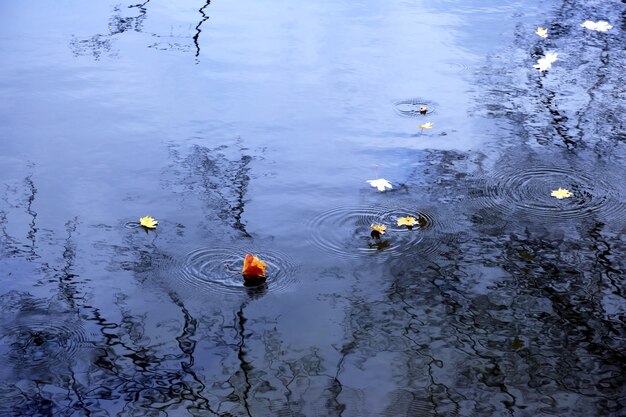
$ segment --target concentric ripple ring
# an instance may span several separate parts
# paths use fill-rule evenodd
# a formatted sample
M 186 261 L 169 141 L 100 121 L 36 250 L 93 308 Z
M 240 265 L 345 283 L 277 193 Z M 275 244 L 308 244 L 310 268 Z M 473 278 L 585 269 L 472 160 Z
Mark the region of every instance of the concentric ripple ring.
M 252 253 L 258 257 L 267 264 L 267 277 L 264 285 L 268 292 L 281 292 L 289 288 L 294 282 L 294 273 L 296 268 L 292 260 L 286 254 L 255 248 L 237 248 L 220 248 L 216 249 L 206 248 L 197 249 L 187 254 L 185 259 L 174 275 L 175 279 L 196 293 L 210 293 L 239 294 L 246 289 L 241 272 L 244 258 L 247 253 Z
M 406 100 L 399 101 L 394 103 L 394 108 L 396 113 L 404 117 L 416 118 L 419 117 L 424 117 L 427 115 L 431 115 L 436 113 L 437 108 L 437 104 L 431 101 L 420 98 L 414 98 Z M 425 106 L 427 110 L 426 115 L 422 115 L 419 111 L 421 106 Z
M 5 353 L 7 360 L 18 367 L 32 369 L 45 368 L 61 363 L 65 363 L 77 354 L 78 349 L 89 347 L 87 338 L 78 318 L 68 317 L 65 321 L 62 316 L 57 316 L 40 313 L 21 315 L 13 321 L 3 326 L 3 336 L 0 340 L 3 350 L 8 349 Z
M 589 174 L 569 168 L 550 166 L 538 166 L 527 169 L 511 171 L 497 172 L 493 178 L 486 180 L 479 202 L 488 208 L 507 213 L 516 213 L 522 216 L 555 220 L 580 219 L 599 213 L 623 217 L 626 207 L 620 200 L 619 193 L 608 183 L 601 178 L 594 178 Z M 559 188 L 565 188 L 573 194 L 569 198 L 559 199 L 551 196 L 551 192 Z
M 442 241 L 435 236 L 442 231 L 443 227 L 430 213 L 422 210 L 414 209 L 363 206 L 361 207 L 343 207 L 335 208 L 320 214 L 308 223 L 307 228 L 311 244 L 324 251 L 345 258 L 357 258 L 385 254 L 378 259 L 384 260 L 390 256 L 395 257 L 413 254 L 417 252 L 424 253 L 432 253 Z M 397 226 L 397 218 L 411 216 L 417 219 L 419 224 L 411 229 Z M 387 226 L 387 232 L 377 240 L 371 236 L 371 224 L 383 224 Z

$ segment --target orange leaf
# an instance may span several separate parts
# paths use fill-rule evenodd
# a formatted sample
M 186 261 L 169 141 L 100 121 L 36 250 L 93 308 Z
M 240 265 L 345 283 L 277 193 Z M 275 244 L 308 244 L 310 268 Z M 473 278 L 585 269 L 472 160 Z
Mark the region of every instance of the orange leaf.
M 259 259 L 259 258 L 251 254 L 247 254 L 245 258 L 242 270 L 242 274 L 245 276 L 249 276 L 264 277 L 267 264 Z

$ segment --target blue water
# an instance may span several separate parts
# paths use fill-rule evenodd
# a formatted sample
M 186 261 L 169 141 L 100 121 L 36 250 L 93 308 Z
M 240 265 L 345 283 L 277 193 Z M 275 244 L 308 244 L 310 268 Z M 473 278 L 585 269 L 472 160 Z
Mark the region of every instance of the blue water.
M 0 416 L 619 416 L 624 414 L 624 299 L 626 208 L 625 177 L 624 4 L 616 0 L 512 1 L 270 2 L 182 1 L 3 2 L 0 6 L 0 305 Z M 246 288 L 238 272 L 248 251 L 269 263 L 264 285 Z M 543 75 L 531 67 L 547 51 L 557 51 L 560 59 Z M 607 20 L 615 27 L 604 34 L 579 27 L 584 20 Z M 159 220 L 155 231 L 127 226 L 147 214 Z M 409 215 L 421 220 L 412 231 L 395 227 L 396 218 Z M 382 193 L 366 184 L 374 178 L 387 178 L 395 188 Z M 389 231 L 378 240 L 370 235 L 372 223 L 387 223 Z M 557 201 L 549 192 L 560 187 L 570 189 L 573 197 Z M 533 33 L 538 25 L 550 30 L 545 41 Z M 433 129 L 417 128 L 432 121 Z

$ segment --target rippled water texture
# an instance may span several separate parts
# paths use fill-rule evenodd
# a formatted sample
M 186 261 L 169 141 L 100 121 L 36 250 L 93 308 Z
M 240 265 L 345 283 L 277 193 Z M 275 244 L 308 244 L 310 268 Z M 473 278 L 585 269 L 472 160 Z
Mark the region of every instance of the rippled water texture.
M 336 256 L 355 259 L 363 257 L 373 257 L 378 256 L 379 260 L 385 262 L 394 257 L 413 256 L 418 251 L 426 253 L 436 250 L 437 246 L 446 238 L 443 233 L 444 226 L 438 222 L 428 213 L 414 209 L 375 207 L 341 207 L 322 213 L 311 221 L 308 227 L 311 245 L 319 248 Z M 418 224 L 409 230 L 406 226 L 397 226 L 397 219 L 409 216 L 415 218 Z M 387 225 L 386 233 L 379 237 L 372 237 L 372 224 L 380 224 Z
M 618 0 L 430 0 L 279 2 L 204 0 L 123 2 L 70 0 L 61 2 L 0 2 L 0 273 L 0 416 L 107 416 L 578 417 L 626 415 L 625 400 L 626 153 L 625 2 Z M 266 280 L 246 285 L 240 272 L 247 252 L 267 263 Z M 532 66 L 550 50 L 559 54 L 551 68 L 541 73 Z M 601 33 L 580 26 L 586 20 L 610 22 L 613 28 Z M 381 177 L 394 187 L 381 193 L 366 181 Z M 159 220 L 154 230 L 139 225 L 145 215 Z M 407 215 L 417 220 L 412 230 L 396 222 Z M 373 236 L 371 224 L 386 224 L 386 234 Z M 561 200 L 551 194 L 561 187 L 572 194 Z M 534 33 L 540 25 L 549 31 L 545 40 Z

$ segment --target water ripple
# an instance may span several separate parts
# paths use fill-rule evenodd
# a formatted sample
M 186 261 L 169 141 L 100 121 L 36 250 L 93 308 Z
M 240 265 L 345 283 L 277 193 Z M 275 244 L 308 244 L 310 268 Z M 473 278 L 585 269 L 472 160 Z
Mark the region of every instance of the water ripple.
M 444 63 L 444 64 L 446 68 L 445 72 L 449 74 L 459 73 L 467 71 L 469 68 L 467 65 L 461 62 L 452 61 L 448 61 Z
M 583 218 L 601 212 L 607 215 L 624 219 L 626 215 L 626 206 L 621 202 L 618 191 L 602 178 L 595 178 L 581 171 L 570 168 L 551 166 L 539 166 L 526 169 L 518 169 L 495 173 L 491 179 L 486 180 L 479 199 L 480 203 L 488 208 L 507 213 L 520 212 L 524 216 L 556 220 L 561 219 L 572 219 Z M 565 188 L 572 192 L 572 197 L 559 200 L 551 196 L 551 191 L 559 188 Z
M 412 255 L 417 251 L 421 253 L 433 253 L 442 241 L 441 236 L 437 237 L 447 228 L 430 213 L 422 210 L 415 209 L 361 206 L 350 206 L 331 209 L 321 214 L 311 220 L 307 226 L 310 243 L 323 251 L 346 258 L 357 258 L 365 256 L 373 256 L 382 251 L 386 256 L 382 258 Z M 405 227 L 396 226 L 397 218 L 411 216 L 418 219 L 420 225 L 415 227 L 411 230 Z M 387 233 L 377 240 L 370 236 L 372 223 L 383 224 L 387 225 Z
M 6 350 L 3 356 L 17 368 L 44 369 L 59 363 L 67 363 L 80 349 L 88 346 L 87 337 L 78 318 L 55 315 L 34 313 L 19 316 L 16 320 L 4 325 L 2 331 L 2 350 Z
M 267 263 L 267 279 L 261 287 L 264 291 L 273 292 L 283 292 L 294 283 L 294 273 L 297 267 L 288 255 L 281 253 L 254 248 L 201 248 L 188 253 L 183 263 L 175 268 L 174 278 L 187 288 L 198 294 L 213 293 L 238 294 L 247 290 L 240 272 L 242 268 L 244 258 L 247 253 L 252 253 Z
M 434 101 L 427 100 L 420 98 L 414 98 L 395 102 L 394 107 L 395 111 L 400 115 L 404 117 L 409 117 L 413 118 L 418 117 L 424 117 L 425 115 L 420 114 L 419 110 L 421 106 L 425 106 L 427 109 L 427 115 L 435 114 L 438 106 Z

